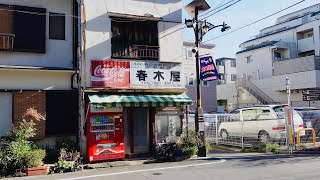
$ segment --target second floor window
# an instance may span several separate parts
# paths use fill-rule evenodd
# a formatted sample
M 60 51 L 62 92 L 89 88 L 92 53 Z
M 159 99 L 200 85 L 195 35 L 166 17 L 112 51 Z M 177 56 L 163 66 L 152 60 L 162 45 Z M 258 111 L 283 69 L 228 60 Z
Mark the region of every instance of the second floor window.
M 217 66 L 223 66 L 224 64 L 225 63 L 221 60 L 217 60 L 216 63 Z
M 0 5 L 0 50 L 6 50 L 26 52 L 32 52 L 45 53 L 46 49 L 46 16 L 37 14 L 46 14 L 46 9 L 33 7 L 10 5 Z M 28 11 L 30 13 L 24 13 Z
M 49 38 L 52 39 L 61 40 L 65 40 L 65 15 L 63 14 L 55 13 L 51 13 L 50 11 L 49 16 Z
M 236 62 L 237 61 L 233 60 L 231 62 L 231 67 L 236 67 Z
M 111 24 L 112 34 L 111 45 L 112 43 L 112 57 L 117 58 L 142 59 L 154 60 L 158 60 L 159 56 L 158 30 L 157 21 L 136 21 L 132 19 L 113 19 Z
M 193 55 L 192 50 L 188 49 L 187 50 L 187 57 L 188 59 L 192 59 L 193 57 Z
M 245 59 L 247 59 L 247 62 L 248 64 L 252 62 L 253 61 L 252 56 L 249 56 Z

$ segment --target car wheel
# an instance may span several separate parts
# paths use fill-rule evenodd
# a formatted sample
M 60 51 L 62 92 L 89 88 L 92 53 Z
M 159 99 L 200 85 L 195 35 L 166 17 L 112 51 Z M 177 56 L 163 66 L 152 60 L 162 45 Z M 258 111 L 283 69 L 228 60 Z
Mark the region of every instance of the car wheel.
M 227 139 L 229 135 L 228 136 L 228 132 L 224 129 L 222 129 L 220 133 L 222 139 L 225 140 Z
M 270 138 L 270 137 L 268 133 L 264 131 L 260 132 L 259 131 L 258 139 L 259 137 L 259 142 L 265 144 L 269 142 Z

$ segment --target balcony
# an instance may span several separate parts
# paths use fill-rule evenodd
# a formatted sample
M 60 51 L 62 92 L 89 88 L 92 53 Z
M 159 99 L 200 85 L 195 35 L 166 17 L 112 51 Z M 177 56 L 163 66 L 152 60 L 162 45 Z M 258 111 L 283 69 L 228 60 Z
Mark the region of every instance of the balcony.
M 157 46 L 138 45 L 137 45 L 133 45 L 132 47 L 127 48 L 123 51 L 118 51 L 113 53 L 112 56 L 114 58 L 119 58 L 136 59 L 143 59 L 154 60 L 158 60 L 159 56 L 159 47 Z
M 315 49 L 313 37 L 309 37 L 307 38 L 306 38 L 298 40 L 298 49 L 299 53 L 304 52 L 311 51 Z
M 14 41 L 15 35 L 13 34 L 0 33 L 0 50 L 4 51 L 8 51 L 13 50 L 14 45 Z
M 307 56 L 305 57 L 304 57 L 293 59 L 286 60 L 274 61 L 273 65 L 274 67 L 273 76 L 296 73 L 301 72 L 311 71 L 316 70 L 320 70 L 320 57 L 318 56 Z

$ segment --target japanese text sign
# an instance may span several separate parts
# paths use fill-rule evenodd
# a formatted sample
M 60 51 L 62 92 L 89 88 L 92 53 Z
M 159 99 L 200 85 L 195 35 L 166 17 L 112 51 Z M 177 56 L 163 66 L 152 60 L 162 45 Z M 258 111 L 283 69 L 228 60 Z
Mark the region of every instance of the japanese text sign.
M 131 88 L 184 88 L 184 81 L 183 83 L 184 78 L 181 64 L 167 63 L 148 62 L 136 61 L 131 61 L 130 64 L 130 84 Z
M 126 61 L 91 61 L 91 85 L 94 87 L 114 87 L 129 88 L 130 86 L 130 63 Z
M 211 56 L 207 56 L 205 57 L 201 57 L 200 60 L 200 79 L 206 81 L 210 81 L 214 80 L 218 78 L 218 73 L 216 68 L 214 62 L 213 58 Z

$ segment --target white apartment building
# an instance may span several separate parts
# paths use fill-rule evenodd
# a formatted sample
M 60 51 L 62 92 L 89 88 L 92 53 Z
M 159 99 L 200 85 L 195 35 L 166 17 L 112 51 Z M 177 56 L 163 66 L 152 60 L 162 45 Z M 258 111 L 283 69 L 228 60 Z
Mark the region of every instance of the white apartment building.
M 76 136 L 77 132 L 77 89 L 75 80 L 75 76 L 77 71 L 77 19 L 77 3 L 73 0 L 30 0 L 26 1 L 16 0 L 0 0 L 0 110 L 0 137 L 6 135 L 11 128 L 13 124 L 17 125 L 21 120 L 23 115 L 28 108 L 33 107 L 45 117 L 47 121 L 36 122 L 37 133 L 36 139 L 42 140 L 48 137 L 55 137 Z
M 319 58 L 320 54 L 320 3 L 316 5 L 279 17 L 275 25 L 262 29 L 258 35 L 240 45 L 241 50 L 236 55 L 238 80 L 237 83 L 237 88 L 243 92 L 249 92 L 261 103 L 286 103 L 286 86 L 285 80 L 288 76 L 291 81 L 292 96 L 293 106 L 319 106 L 316 101 L 307 102 L 303 102 L 302 94 L 302 90 L 307 89 L 320 88 L 319 80 L 320 74 Z
M 192 100 L 194 102 L 196 102 L 196 95 L 197 91 L 196 80 L 196 66 L 195 53 L 192 53 L 192 49 L 196 46 L 194 42 L 183 42 L 184 51 L 184 61 L 183 61 L 185 73 L 186 82 L 187 94 Z M 217 110 L 217 93 L 216 88 L 217 80 L 213 81 L 203 81 L 202 80 L 201 85 L 202 107 L 205 112 L 216 112 Z M 212 56 L 214 60 L 215 58 L 215 54 L 214 50 L 215 46 L 214 44 L 202 43 L 199 48 L 199 53 L 200 57 L 203 56 Z M 190 106 L 189 107 L 190 112 L 195 112 L 196 110 L 196 103 L 192 103 L 194 104 Z
M 220 58 L 216 59 L 216 65 L 219 75 L 218 83 L 217 84 L 217 95 L 218 111 L 221 112 L 226 111 L 224 112 L 229 112 L 237 108 L 238 107 L 248 106 L 253 103 L 257 103 L 257 100 L 248 93 L 245 93 L 241 91 L 238 91 L 236 87 L 237 76 L 236 69 L 236 59 L 234 58 L 230 58 L 222 57 L 224 58 Z

